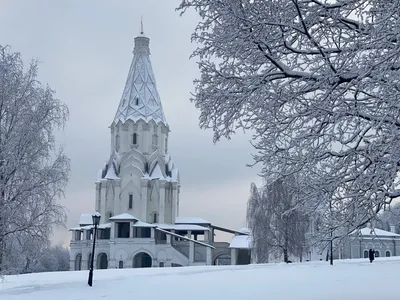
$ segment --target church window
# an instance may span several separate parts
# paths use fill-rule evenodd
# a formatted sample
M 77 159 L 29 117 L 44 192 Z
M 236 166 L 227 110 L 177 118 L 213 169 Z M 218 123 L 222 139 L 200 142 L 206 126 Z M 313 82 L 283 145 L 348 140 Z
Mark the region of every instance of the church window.
M 137 133 L 133 133 L 132 138 L 132 144 L 136 145 L 137 143 Z
M 119 262 L 119 268 L 122 269 L 123 267 L 123 262 L 121 259 Z
M 380 257 L 380 251 L 379 250 L 375 250 L 375 257 Z
M 139 105 L 139 98 L 137 97 L 135 97 L 135 105 Z
M 168 153 L 168 138 L 165 138 L 165 153 Z
M 157 215 L 154 211 L 153 216 L 153 223 L 157 223 Z
M 385 253 L 385 254 L 386 257 L 390 257 L 391 255 L 390 251 L 388 249 Z
M 368 258 L 369 256 L 368 250 L 364 250 L 364 258 Z
M 128 208 L 131 209 L 133 208 L 133 195 L 130 194 L 129 197 L 129 201 Z
M 130 230 L 130 223 L 128 222 L 119 222 L 121 223 L 117 223 L 117 237 L 120 238 L 129 238 Z
M 159 267 L 164 267 L 164 262 L 160 262 L 159 265 Z

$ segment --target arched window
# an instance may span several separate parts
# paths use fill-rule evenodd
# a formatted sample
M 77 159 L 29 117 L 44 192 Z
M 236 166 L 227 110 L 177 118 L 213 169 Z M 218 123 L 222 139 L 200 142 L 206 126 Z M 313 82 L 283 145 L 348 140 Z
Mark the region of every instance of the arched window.
M 375 250 L 375 257 L 380 257 L 380 251 L 379 250 Z
M 159 267 L 164 267 L 164 262 L 160 262 L 159 265 Z
M 391 255 L 390 251 L 388 249 L 385 253 L 385 254 L 386 257 L 390 257 Z
M 137 97 L 135 97 L 135 104 L 136 106 L 139 105 L 139 98 Z
M 167 155 L 168 151 L 168 138 L 165 138 L 165 152 Z
M 75 269 L 76 271 L 81 270 L 82 255 L 79 253 L 78 253 L 75 258 Z
M 128 208 L 131 209 L 133 208 L 133 196 L 131 193 L 129 196 L 129 201 Z
M 369 257 L 369 253 L 368 250 L 364 250 L 364 258 L 368 258 Z
M 132 138 L 132 144 L 136 145 L 137 143 L 137 133 L 133 133 Z
M 122 269 L 123 268 L 123 264 L 124 264 L 122 260 L 120 260 L 119 263 L 119 268 Z

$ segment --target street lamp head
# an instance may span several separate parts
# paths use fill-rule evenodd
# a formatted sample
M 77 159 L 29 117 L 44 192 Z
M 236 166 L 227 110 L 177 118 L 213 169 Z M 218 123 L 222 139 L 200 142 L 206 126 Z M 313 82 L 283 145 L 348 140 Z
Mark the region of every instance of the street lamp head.
M 93 225 L 98 226 L 100 223 L 101 214 L 97 212 L 92 215 Z

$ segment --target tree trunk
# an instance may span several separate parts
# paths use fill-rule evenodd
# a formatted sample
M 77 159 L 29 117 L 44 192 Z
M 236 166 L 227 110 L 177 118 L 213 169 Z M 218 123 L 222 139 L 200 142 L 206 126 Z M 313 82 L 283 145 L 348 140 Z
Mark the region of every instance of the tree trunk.
M 284 248 L 283 250 L 284 258 L 284 262 L 287 263 L 288 263 L 288 252 L 287 248 Z

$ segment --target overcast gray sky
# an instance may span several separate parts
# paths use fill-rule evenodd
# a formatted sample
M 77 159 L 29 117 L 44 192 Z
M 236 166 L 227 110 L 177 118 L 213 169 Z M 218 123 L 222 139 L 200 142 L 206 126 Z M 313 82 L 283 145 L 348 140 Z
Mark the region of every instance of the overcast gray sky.
M 245 225 L 246 206 L 251 181 L 260 182 L 257 173 L 259 169 L 245 167 L 247 163 L 252 163 L 251 153 L 252 149 L 249 143 L 250 135 L 238 134 L 229 141 L 223 141 L 213 145 L 212 132 L 199 129 L 198 124 L 199 112 L 189 100 L 193 87 L 192 81 L 199 75 L 195 59 L 188 59 L 195 46 L 190 42 L 190 36 L 199 18 L 193 11 L 181 17 L 175 10 L 181 0 L 121 0 L 113 1 L 91 0 L 80 1 L 64 0 L 0 0 L 0 45 L 11 45 L 13 51 L 21 52 L 26 62 L 35 57 L 40 60 L 39 79 L 56 90 L 57 96 L 67 104 L 70 110 L 70 118 L 60 139 L 71 161 L 70 183 L 66 191 L 66 198 L 61 200 L 68 212 L 68 227 L 76 226 L 81 212 L 91 211 L 94 206 L 94 182 L 97 172 L 108 158 L 110 149 L 110 137 L 109 128 L 119 103 L 132 57 L 133 39 L 140 31 L 140 16 L 143 15 L 145 33 L 150 39 L 151 58 L 164 111 L 171 130 L 169 151 L 179 169 L 181 177 L 180 216 L 199 216 L 219 225 L 238 229 Z M 66 229 L 58 229 L 55 233 L 54 242 L 68 244 L 70 237 Z

